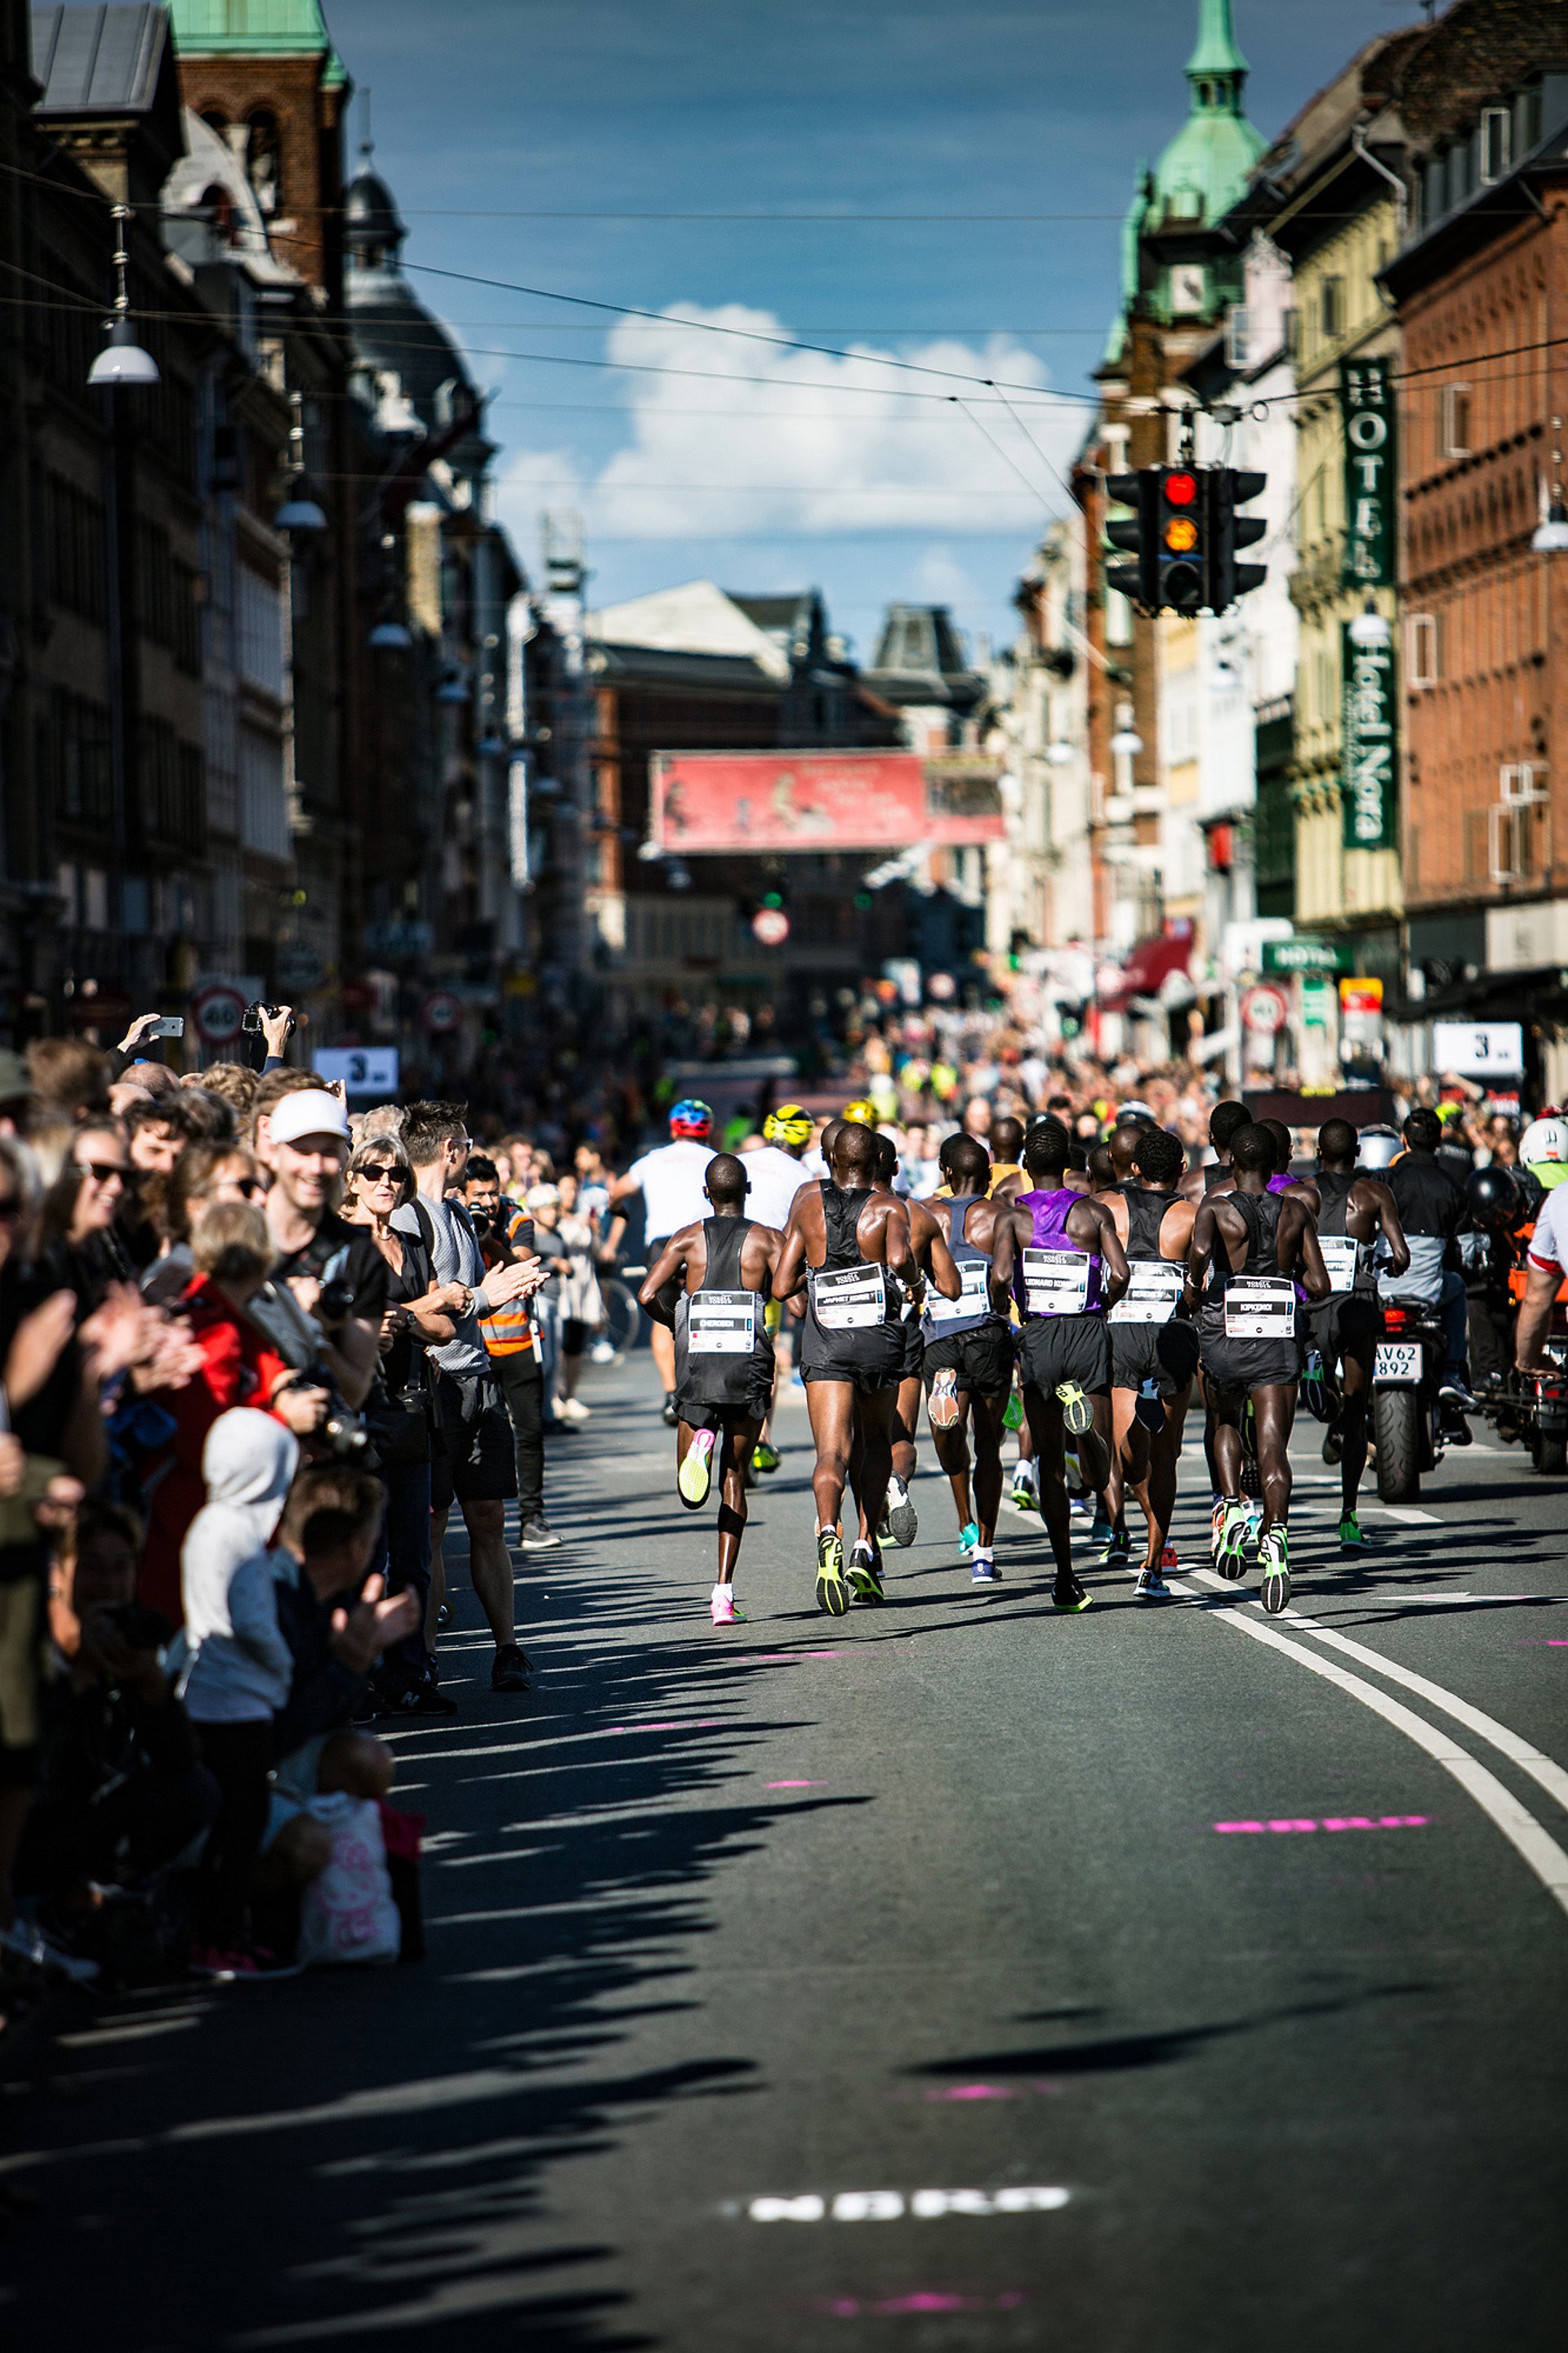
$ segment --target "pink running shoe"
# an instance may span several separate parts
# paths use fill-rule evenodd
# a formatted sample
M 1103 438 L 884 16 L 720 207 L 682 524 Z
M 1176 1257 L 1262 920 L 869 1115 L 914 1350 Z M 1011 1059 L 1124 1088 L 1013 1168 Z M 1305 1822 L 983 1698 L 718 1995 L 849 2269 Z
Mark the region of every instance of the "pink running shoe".
M 736 1604 L 732 1585 L 716 1583 L 711 1591 L 710 1609 L 712 1622 L 715 1627 L 746 1622 L 745 1614 Z

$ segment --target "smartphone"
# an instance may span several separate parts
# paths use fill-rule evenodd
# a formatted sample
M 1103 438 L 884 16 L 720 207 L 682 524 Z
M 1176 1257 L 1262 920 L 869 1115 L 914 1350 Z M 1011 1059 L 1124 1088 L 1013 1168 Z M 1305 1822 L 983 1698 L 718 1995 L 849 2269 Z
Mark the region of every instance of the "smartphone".
M 161 1017 L 151 1024 L 142 1033 L 143 1039 L 182 1039 L 184 1034 L 184 1023 L 183 1017 Z

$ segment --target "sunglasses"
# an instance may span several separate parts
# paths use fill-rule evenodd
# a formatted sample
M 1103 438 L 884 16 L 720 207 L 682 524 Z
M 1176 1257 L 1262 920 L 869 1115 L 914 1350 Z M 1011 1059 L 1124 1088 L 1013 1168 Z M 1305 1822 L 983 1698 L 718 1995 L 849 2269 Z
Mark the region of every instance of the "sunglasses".
M 89 1176 L 101 1186 L 113 1179 L 124 1181 L 129 1172 L 126 1164 L 105 1164 L 93 1161 L 79 1162 L 72 1163 L 79 1175 Z
M 385 1182 L 402 1183 L 405 1174 L 405 1170 L 395 1164 L 382 1165 L 365 1165 L 354 1173 L 360 1180 L 372 1184 Z
M 261 1181 L 254 1177 L 242 1177 L 226 1181 L 244 1199 L 249 1200 L 264 1190 Z

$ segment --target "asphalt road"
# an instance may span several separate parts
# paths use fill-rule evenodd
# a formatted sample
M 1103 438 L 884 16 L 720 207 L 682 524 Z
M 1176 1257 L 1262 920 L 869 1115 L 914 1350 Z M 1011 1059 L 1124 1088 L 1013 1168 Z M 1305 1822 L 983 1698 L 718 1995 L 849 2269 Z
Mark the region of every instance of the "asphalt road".
M 828 1621 L 814 1611 L 805 1412 L 785 1411 L 786 1470 L 763 1486 L 741 1570 L 750 1624 L 721 1635 L 707 1625 L 712 1525 L 680 1510 L 646 1362 L 595 1377 L 593 1421 L 551 1452 L 551 1509 L 573 1543 L 521 1579 L 539 1690 L 522 1703 L 492 1699 L 467 1588 L 446 1666 L 462 1716 L 398 1735 L 402 1794 L 430 1820 L 424 1966 L 105 2001 L 68 2021 L 44 2077 L 4 2103 L 6 2176 L 41 2201 L 0 2250 L 0 2318 L 17 2345 L 212 2348 L 400 2344 L 458 2348 L 1015 2348 L 1471 2353 L 1561 2347 L 1568 2236 L 1568 1778 L 1536 1756 L 1568 1761 L 1568 1491 L 1479 1443 L 1431 1480 L 1418 1513 L 1367 1513 L 1380 1549 L 1347 1569 L 1332 1549 L 1335 1488 L 1303 1431 L 1294 1542 L 1298 1614 L 1279 1621 L 1199 1582 L 1163 1607 L 1134 1605 L 1128 1577 L 1091 1571 L 1092 1610 L 1058 1619 L 1038 1523 L 1006 1515 L 1001 1588 L 975 1593 L 956 1566 L 946 1489 L 922 1472 L 921 1542 L 893 1560 L 887 1609 Z M 1197 1457 L 1177 1526 L 1184 1558 L 1204 1558 L 1207 1500 Z

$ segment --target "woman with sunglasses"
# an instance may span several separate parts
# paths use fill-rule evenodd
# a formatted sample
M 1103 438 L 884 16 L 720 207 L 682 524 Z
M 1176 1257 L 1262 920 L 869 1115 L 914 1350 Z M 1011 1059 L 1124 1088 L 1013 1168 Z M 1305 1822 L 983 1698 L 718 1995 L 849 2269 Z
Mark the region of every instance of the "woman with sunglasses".
M 431 1457 L 433 1419 L 426 1346 L 449 1342 L 457 1329 L 452 1312 L 467 1303 L 463 1285 L 437 1283 L 423 1219 L 417 1210 L 414 1173 L 405 1148 L 396 1136 L 379 1133 L 363 1138 L 348 1158 L 342 1218 L 365 1229 L 388 1266 L 387 1304 L 382 1322 L 378 1374 L 363 1409 L 382 1465 L 387 1494 L 381 1557 L 372 1565 L 385 1571 L 388 1592 L 414 1591 L 420 1601 L 420 1628 L 384 1655 L 378 1681 L 380 1704 L 394 1714 L 452 1715 L 456 1705 L 439 1691 L 429 1609 L 431 1580 Z
M 141 1279 L 143 1297 L 157 1304 L 177 1298 L 187 1289 L 195 1271 L 190 1244 L 191 1227 L 202 1209 L 214 1203 L 260 1202 L 266 1190 L 258 1162 L 249 1151 L 231 1142 L 194 1142 L 181 1153 L 172 1170 L 149 1181 L 146 1203 L 161 1238 L 161 1252 Z
M 72 1131 L 63 1165 L 45 1197 L 40 1261 L 52 1280 L 76 1292 L 82 1317 L 100 1306 L 111 1282 L 135 1281 L 135 1271 L 118 1235 L 117 1223 L 132 1175 L 124 1129 L 117 1122 L 99 1120 Z

